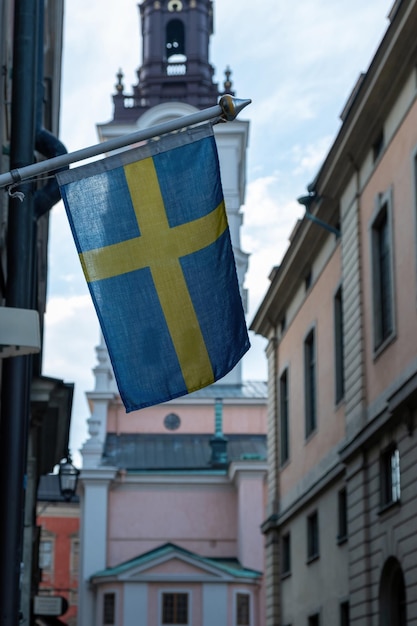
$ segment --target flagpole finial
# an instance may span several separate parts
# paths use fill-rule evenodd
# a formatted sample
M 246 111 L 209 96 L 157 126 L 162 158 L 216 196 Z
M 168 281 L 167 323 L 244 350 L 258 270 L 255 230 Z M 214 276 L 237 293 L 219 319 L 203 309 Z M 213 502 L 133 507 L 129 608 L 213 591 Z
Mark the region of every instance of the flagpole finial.
M 251 99 L 242 99 L 236 98 L 228 94 L 221 96 L 219 103 L 222 110 L 222 117 L 227 121 L 233 121 L 244 108 L 251 103 Z

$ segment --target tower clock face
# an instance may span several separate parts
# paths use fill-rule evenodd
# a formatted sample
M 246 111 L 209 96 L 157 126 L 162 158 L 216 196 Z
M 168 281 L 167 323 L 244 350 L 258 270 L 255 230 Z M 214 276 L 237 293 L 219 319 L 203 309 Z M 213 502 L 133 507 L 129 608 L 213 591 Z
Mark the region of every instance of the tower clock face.
M 183 6 L 181 0 L 170 0 L 167 6 L 169 11 L 174 12 L 178 12 L 182 10 Z

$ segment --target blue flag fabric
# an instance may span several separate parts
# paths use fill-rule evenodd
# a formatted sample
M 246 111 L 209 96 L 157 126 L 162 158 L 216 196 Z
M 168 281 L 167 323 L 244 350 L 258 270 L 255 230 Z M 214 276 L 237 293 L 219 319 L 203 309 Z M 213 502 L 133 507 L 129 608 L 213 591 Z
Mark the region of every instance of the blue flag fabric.
M 225 376 L 238 362 L 250 347 L 238 285 L 220 178 L 217 150 L 211 126 L 200 127 L 166 136 L 139 147 L 75 169 L 58 173 L 57 177 L 79 256 L 107 346 L 121 398 L 128 412 L 184 395 L 208 385 Z

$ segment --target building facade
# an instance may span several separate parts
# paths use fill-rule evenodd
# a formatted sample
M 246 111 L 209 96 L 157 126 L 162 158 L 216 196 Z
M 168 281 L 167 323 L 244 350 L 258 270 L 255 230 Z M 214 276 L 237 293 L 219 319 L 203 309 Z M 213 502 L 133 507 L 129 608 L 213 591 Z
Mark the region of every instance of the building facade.
M 416 165 L 417 143 L 417 48 L 414 35 L 417 25 L 417 3 L 413 0 L 401 0 L 392 7 L 389 26 L 367 72 L 361 75 L 342 113 L 342 126 L 321 168 L 306 195 L 298 200 L 306 207 L 306 215 L 296 226 L 281 264 L 272 270 L 270 286 L 251 326 L 268 340 L 269 390 L 268 446 L 268 512 L 263 526 L 266 542 L 267 625 L 290 625 L 350 624 L 375 626 L 417 624 L 417 541 L 414 529 L 417 512 L 415 423 L 417 382 Z
M 246 618 L 251 626 L 263 624 L 263 538 L 260 530 L 266 503 L 266 397 L 264 383 L 246 384 L 241 386 L 213 387 L 170 402 L 127 414 L 112 386 L 89 393 L 89 400 L 95 403 L 94 428 L 98 429 L 98 410 L 102 407 L 106 429 L 98 462 L 88 453 L 88 440 L 83 450 L 82 488 L 81 565 L 79 623 L 128 625 L 139 612 L 150 626 L 173 623 L 209 625 L 213 623 L 242 624 Z M 182 602 L 181 609 L 169 609 L 168 604 Z
M 0 420 L 0 486 L 1 508 L 9 513 L 0 520 L 0 566 L 6 569 L 1 575 L 0 601 L 3 618 L 17 623 L 19 611 L 24 625 L 33 623 L 32 600 L 37 591 L 37 562 L 36 495 L 40 476 L 50 471 L 67 453 L 73 389 L 73 385 L 58 378 L 45 377 L 42 372 L 42 345 L 48 265 L 47 258 L 49 211 L 60 199 L 59 188 L 52 178 L 46 185 L 40 182 L 15 187 L 10 195 L 1 190 L 0 199 L 0 326 L 2 332 L 0 362 L 1 383 Z M 60 105 L 62 40 L 64 9 L 64 0 L 33 2 L 6 0 L 0 6 L 0 54 L 2 70 L 2 102 L 0 108 L 0 168 L 3 173 L 66 152 L 58 138 Z M 25 190 L 20 200 L 13 192 Z M 13 327 L 13 336 L 7 335 Z
M 260 527 L 266 513 L 266 383 L 243 382 L 240 362 L 228 375 L 210 387 L 163 404 L 126 414 L 116 387 L 106 347 L 102 340 L 98 348 L 94 390 L 87 394 L 90 406 L 89 437 L 82 449 L 83 465 L 81 476 L 81 546 L 79 624 L 128 626 L 139 616 L 149 626 L 177 623 L 192 625 L 259 626 L 264 623 L 264 597 L 263 580 L 264 560 L 263 539 Z M 213 3 L 207 0 L 144 2 L 139 5 L 142 37 L 142 62 L 132 94 L 126 94 L 121 70 L 118 75 L 112 121 L 97 126 L 101 142 L 212 106 L 224 92 L 231 92 L 230 73 L 227 69 L 222 90 L 213 81 L 214 70 L 209 61 L 209 43 L 213 28 Z M 223 189 L 240 289 L 246 309 L 245 275 L 248 261 L 239 241 L 245 190 L 246 153 L 249 125 L 244 119 L 214 126 L 219 156 Z
M 57 597 L 62 599 L 63 614 L 58 617 L 37 616 L 37 623 L 41 625 L 53 623 L 57 626 L 64 624 L 68 626 L 75 626 L 77 622 L 79 559 L 80 544 L 79 539 L 79 527 L 80 509 L 78 496 L 73 496 L 70 500 L 66 500 L 61 494 L 59 486 L 59 478 L 57 474 L 49 474 L 41 478 L 37 496 L 37 524 L 40 530 L 38 556 L 39 578 L 38 598 L 41 606 L 44 598 L 50 602 L 55 603 Z

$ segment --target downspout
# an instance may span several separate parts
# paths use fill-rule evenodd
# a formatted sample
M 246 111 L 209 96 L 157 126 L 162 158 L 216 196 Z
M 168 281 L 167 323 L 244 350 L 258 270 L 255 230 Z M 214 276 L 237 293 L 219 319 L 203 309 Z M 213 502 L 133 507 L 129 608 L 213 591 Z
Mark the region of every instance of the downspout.
M 38 153 L 47 159 L 62 155 L 67 153 L 65 146 L 53 133 L 43 127 L 44 82 L 44 1 L 42 0 L 39 4 L 38 37 L 37 81 L 36 122 L 35 149 Z M 54 175 L 52 176 L 44 186 L 36 190 L 34 197 L 34 209 L 35 219 L 37 219 L 49 211 L 61 198 L 58 184 Z M 67 167 L 61 169 L 68 169 Z
M 49 211 L 61 198 L 58 184 L 54 175 L 46 184 L 35 192 L 34 199 L 34 206 L 35 218 L 37 219 Z M 48 159 L 68 153 L 63 143 L 48 130 L 38 125 L 36 134 L 35 147 L 38 152 Z M 69 169 L 67 167 L 60 169 Z
M 341 234 L 339 229 L 334 227 L 312 214 L 310 208 L 313 202 L 318 200 L 319 198 L 316 191 L 309 189 L 309 195 L 305 196 L 302 196 L 297 199 L 298 203 L 305 207 L 305 217 L 314 223 L 325 229 L 333 234 L 338 238 L 339 238 Z
M 20 619 L 19 612 L 23 530 L 23 515 L 25 503 L 26 485 L 27 450 L 30 414 L 30 387 L 32 375 L 32 360 L 30 356 L 19 356 L 5 359 L 2 367 L 0 435 L 0 510 L 7 513 L 0 516 L 0 626 L 18 626 Z M 43 54 L 43 0 L 15 0 L 14 10 L 12 105 L 10 159 L 10 168 L 14 170 L 33 163 L 35 147 L 46 156 L 66 152 L 61 143 L 43 129 L 38 118 L 38 112 L 41 108 L 42 98 L 35 95 L 40 83 L 37 77 L 43 75 L 43 63 L 37 67 L 41 49 Z M 34 279 L 36 228 L 36 218 L 50 209 L 59 198 L 52 183 L 36 193 L 33 181 L 21 183 L 23 198 L 11 197 L 9 203 L 7 243 L 7 282 L 5 290 L 5 306 L 29 309 L 33 308 L 35 289 Z
M 31 356 L 19 356 L 4 359 L 2 370 L 0 434 L 0 535 L 0 626 L 18 626 L 23 527 L 23 515 L 25 496 L 27 447 L 30 411 Z M 14 9 L 12 105 L 10 159 L 10 165 L 12 169 L 32 164 L 34 159 L 35 125 L 36 62 L 37 50 L 36 32 L 38 3 L 34 0 L 16 0 Z M 22 183 L 23 198 L 21 202 L 16 198 L 10 198 L 9 207 L 7 241 L 7 280 L 5 296 L 6 306 L 28 309 L 32 308 L 33 289 L 34 237 L 34 211 L 33 182 Z

